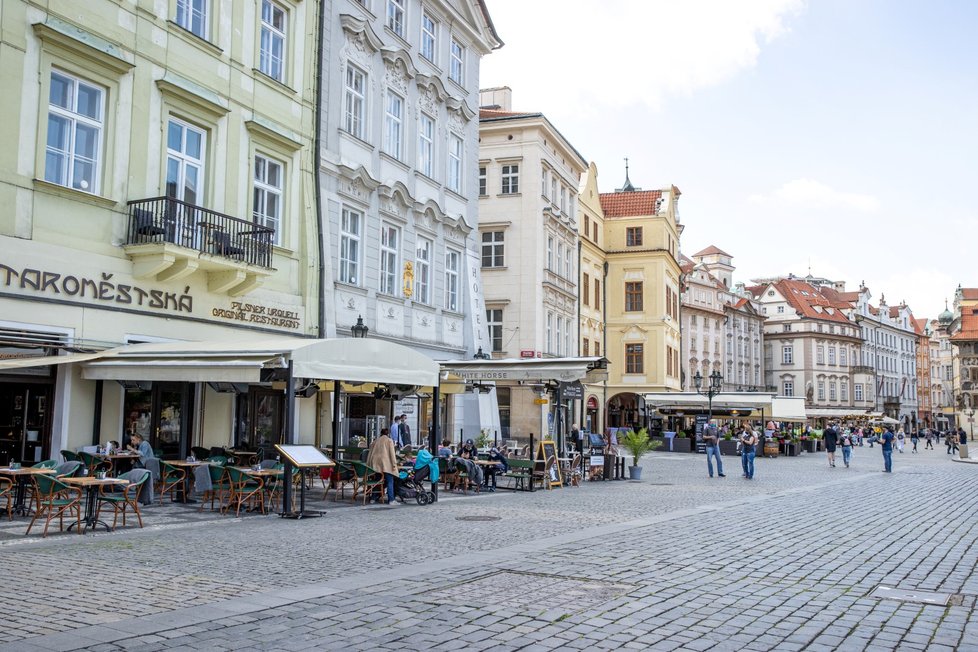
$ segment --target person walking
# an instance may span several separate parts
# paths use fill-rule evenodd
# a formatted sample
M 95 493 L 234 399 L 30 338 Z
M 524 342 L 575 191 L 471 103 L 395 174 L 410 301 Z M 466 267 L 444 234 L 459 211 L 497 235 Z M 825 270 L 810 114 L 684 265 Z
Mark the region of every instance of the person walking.
M 905 440 L 905 433 L 902 427 L 900 427 L 896 434 L 896 444 L 898 452 L 901 454 L 904 452 Z
M 842 448 L 843 461 L 846 468 L 849 468 L 853 449 L 853 435 L 847 430 L 842 436 L 840 441 Z
M 401 414 L 399 420 L 398 432 L 402 446 L 412 445 L 411 430 L 409 425 L 407 422 L 407 414 Z
M 884 462 L 884 471 L 888 473 L 892 473 L 892 459 L 893 443 L 895 439 L 892 426 L 889 424 L 881 437 L 881 445 Z
M 919 435 L 919 431 L 914 431 L 911 435 L 910 439 L 912 444 L 912 453 L 917 453 L 918 451 Z
M 712 458 L 716 458 L 717 473 L 719 477 L 725 477 L 719 447 L 720 434 L 715 423 L 711 421 L 704 430 L 703 434 L 703 438 L 705 445 L 706 455 L 709 477 L 714 478 L 714 472 Z
M 933 444 L 934 434 L 932 429 L 928 428 L 925 431 L 925 450 L 929 449 L 933 450 L 934 448 Z
M 949 431 L 945 433 L 945 442 L 947 449 L 947 454 L 951 454 L 953 448 L 953 452 L 958 452 L 957 437 L 954 431 Z
M 755 450 L 758 439 L 750 424 L 746 424 L 740 438 L 742 446 L 741 450 L 742 464 L 744 472 L 744 477 L 749 480 L 754 478 L 754 470 Z
M 823 439 L 828 460 L 830 467 L 835 467 L 835 453 L 839 436 L 835 423 L 830 423 L 823 433 Z

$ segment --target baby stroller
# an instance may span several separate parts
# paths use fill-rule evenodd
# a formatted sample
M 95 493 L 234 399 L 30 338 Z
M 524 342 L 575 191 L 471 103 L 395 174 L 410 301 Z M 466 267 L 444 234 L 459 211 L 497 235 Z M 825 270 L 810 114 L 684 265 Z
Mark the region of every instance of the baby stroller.
M 396 498 L 402 502 L 411 499 L 416 500 L 417 504 L 423 506 L 435 501 L 434 493 L 425 489 L 423 482 L 430 481 L 435 482 L 438 478 L 432 478 L 431 468 L 433 460 L 429 452 L 422 449 L 418 453 L 415 463 L 415 467 L 409 471 L 402 471 L 396 481 L 395 492 Z

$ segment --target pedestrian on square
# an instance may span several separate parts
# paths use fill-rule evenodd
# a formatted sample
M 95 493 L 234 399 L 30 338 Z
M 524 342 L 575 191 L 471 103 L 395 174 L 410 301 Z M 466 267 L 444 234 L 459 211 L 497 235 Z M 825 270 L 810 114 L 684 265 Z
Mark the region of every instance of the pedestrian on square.
M 925 450 L 928 449 L 934 450 L 934 445 L 933 447 L 934 439 L 934 434 L 933 429 L 927 428 L 925 432 Z
M 945 433 L 945 442 L 947 449 L 947 454 L 951 454 L 953 448 L 953 452 L 958 452 L 957 437 L 954 433 L 954 431 L 949 431 Z
M 904 451 L 905 441 L 905 433 L 902 427 L 896 432 L 896 443 L 898 451 L 901 455 Z
M 960 445 L 967 445 L 968 441 L 967 434 L 963 427 L 959 427 L 957 433 Z
M 741 453 L 744 476 L 747 479 L 753 479 L 754 475 L 754 469 L 755 449 L 758 441 L 757 437 L 749 423 L 745 426 L 740 438 L 742 446 Z
M 888 425 L 881 438 L 881 445 L 884 462 L 884 471 L 889 473 L 892 472 L 892 459 L 893 443 L 895 439 L 892 426 Z
M 912 444 L 912 453 L 917 453 L 918 451 L 919 435 L 919 431 L 914 431 L 911 435 L 910 439 Z
M 387 504 L 394 504 L 395 500 L 394 489 L 394 479 L 398 472 L 398 466 L 394 444 L 390 437 L 390 430 L 383 427 L 379 436 L 371 443 L 366 462 L 367 466 L 379 473 L 383 473 L 387 491 Z
M 823 433 L 823 439 L 828 460 L 830 467 L 835 467 L 835 453 L 838 441 L 839 434 L 835 423 L 830 423 Z
M 847 430 L 842 436 L 840 441 L 842 448 L 843 461 L 846 468 L 849 468 L 853 449 L 853 435 Z
M 402 443 L 399 432 L 400 424 L 400 417 L 393 418 L 391 427 L 389 430 L 389 436 L 396 450 L 399 450 L 402 445 Z
M 407 414 L 401 414 L 399 420 L 398 432 L 402 447 L 403 446 L 407 446 L 412 444 L 411 433 L 411 429 L 407 422 Z
M 712 461 L 712 457 L 716 459 L 717 471 L 718 477 L 725 477 L 719 447 L 720 434 L 715 422 L 710 422 L 704 430 L 703 437 L 705 445 L 709 478 L 714 477 L 714 471 Z

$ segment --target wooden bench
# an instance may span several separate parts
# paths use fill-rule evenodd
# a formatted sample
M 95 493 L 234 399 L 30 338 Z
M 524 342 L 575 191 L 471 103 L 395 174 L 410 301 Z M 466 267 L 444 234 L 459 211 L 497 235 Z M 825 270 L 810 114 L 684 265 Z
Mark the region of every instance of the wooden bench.
M 516 490 L 533 491 L 533 482 L 543 480 L 543 473 L 534 471 L 534 464 L 533 460 L 517 459 L 508 459 L 509 470 L 500 477 L 514 479 L 511 489 Z M 529 487 L 527 487 L 527 480 L 529 480 Z

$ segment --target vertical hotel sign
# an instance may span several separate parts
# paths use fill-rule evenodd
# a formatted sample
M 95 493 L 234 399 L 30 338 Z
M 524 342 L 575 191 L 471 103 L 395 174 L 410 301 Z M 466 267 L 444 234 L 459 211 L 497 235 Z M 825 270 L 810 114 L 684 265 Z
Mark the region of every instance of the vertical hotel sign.
M 481 276 L 481 262 L 478 252 L 469 249 L 466 251 L 467 265 L 469 270 L 468 289 L 469 304 L 472 316 L 470 321 L 473 332 L 474 349 L 481 347 L 485 352 L 491 352 L 492 348 L 488 336 L 488 326 L 486 322 L 486 313 Z

